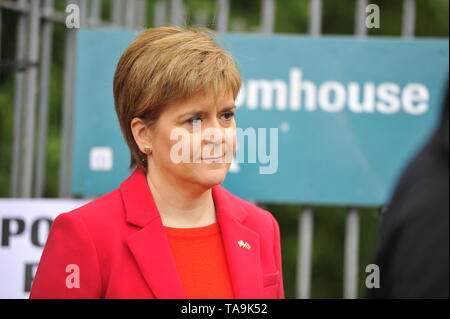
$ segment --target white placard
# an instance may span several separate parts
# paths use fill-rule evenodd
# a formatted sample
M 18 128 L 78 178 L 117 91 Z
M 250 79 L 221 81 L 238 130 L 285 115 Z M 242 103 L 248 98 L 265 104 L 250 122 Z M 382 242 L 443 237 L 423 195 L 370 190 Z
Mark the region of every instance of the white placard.
M 65 199 L 0 199 L 0 288 L 0 299 L 17 299 L 28 298 L 32 280 L 36 272 L 39 261 L 50 229 L 51 223 L 59 214 L 70 211 L 83 205 L 93 199 L 81 199 L 77 200 Z

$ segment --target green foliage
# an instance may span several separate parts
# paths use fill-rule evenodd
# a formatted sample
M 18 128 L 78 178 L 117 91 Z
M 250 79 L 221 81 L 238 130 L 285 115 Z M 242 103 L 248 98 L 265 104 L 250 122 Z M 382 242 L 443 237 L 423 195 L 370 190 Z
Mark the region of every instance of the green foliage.
M 346 209 L 342 207 L 331 207 L 319 206 L 314 208 L 314 237 L 311 298 L 341 298 L 343 289 L 343 261 Z M 65 28 L 60 25 L 54 28 L 50 97 L 46 172 L 45 197 L 57 197 L 60 142 L 64 40 Z M 295 298 L 296 267 L 297 259 L 298 218 L 301 205 L 278 205 L 273 204 L 266 207 L 279 221 L 282 237 L 283 266 L 286 297 Z M 0 197 L 9 197 L 12 145 L 14 86 L 14 74 L 0 74 Z M 448 13 L 449 5 L 447 0 L 417 0 L 416 36 L 425 37 L 448 37 Z M 344 34 L 349 35 L 354 33 L 355 0 L 323 0 L 322 33 L 326 35 Z M 309 0 L 277 0 L 275 30 L 278 33 L 308 34 Z M 375 247 L 378 224 L 377 210 L 373 208 L 364 208 L 360 210 L 361 230 L 359 257 L 360 264 L 359 275 L 359 297 L 364 297 L 365 266 L 371 262 Z M 231 0 L 229 30 L 256 32 L 260 31 L 261 0 Z M 403 0 L 371 0 L 370 3 L 378 4 L 381 11 L 381 28 L 369 30 L 369 36 L 401 36 Z M 16 14 L 2 9 L 1 59 L 14 59 L 15 45 Z M 207 26 L 214 28 L 216 21 L 216 0 L 185 0 L 187 24 L 192 25 L 199 19 L 197 13 L 201 10 L 207 18 Z M 148 27 L 153 26 L 153 10 L 157 0 L 149 0 L 147 4 L 147 17 Z M 103 10 L 102 18 L 110 20 L 112 0 L 103 0 L 102 5 Z M 55 0 L 57 11 L 64 11 L 66 0 Z

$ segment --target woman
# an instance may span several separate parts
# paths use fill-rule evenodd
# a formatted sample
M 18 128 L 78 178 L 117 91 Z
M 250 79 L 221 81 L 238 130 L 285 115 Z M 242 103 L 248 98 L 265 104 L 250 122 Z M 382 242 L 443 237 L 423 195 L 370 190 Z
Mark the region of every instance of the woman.
M 117 189 L 73 211 L 61 214 L 54 221 L 34 279 L 30 297 L 37 298 L 284 298 L 279 227 L 276 221 L 270 213 L 233 195 L 219 185 L 225 179 L 235 148 L 235 100 L 241 84 L 240 74 L 231 57 L 217 45 L 208 29 L 184 29 L 172 27 L 162 27 L 147 30 L 139 35 L 125 51 L 119 61 L 114 78 L 115 107 L 123 134 L 131 152 L 131 165 L 134 171 Z

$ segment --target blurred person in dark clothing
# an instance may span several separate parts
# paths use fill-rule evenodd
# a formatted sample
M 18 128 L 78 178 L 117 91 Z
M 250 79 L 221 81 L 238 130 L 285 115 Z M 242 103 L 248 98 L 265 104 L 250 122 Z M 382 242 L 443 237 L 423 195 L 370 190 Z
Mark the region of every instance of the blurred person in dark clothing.
M 379 288 L 372 288 L 367 291 L 367 297 L 372 298 L 449 298 L 449 292 L 449 119 L 449 95 L 447 86 L 447 92 L 439 124 L 436 130 L 429 140 L 422 149 L 409 164 L 401 176 L 391 199 L 383 214 L 374 264 L 378 265 L 380 277 Z

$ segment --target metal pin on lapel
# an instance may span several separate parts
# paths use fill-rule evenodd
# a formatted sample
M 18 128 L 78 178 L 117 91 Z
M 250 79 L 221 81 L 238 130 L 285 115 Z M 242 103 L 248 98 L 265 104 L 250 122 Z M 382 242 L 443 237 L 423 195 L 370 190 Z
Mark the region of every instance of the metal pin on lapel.
M 247 243 L 249 242 L 245 242 L 242 240 L 240 240 L 236 243 L 238 243 L 239 247 L 245 248 L 249 250 L 251 249 L 251 246 Z

